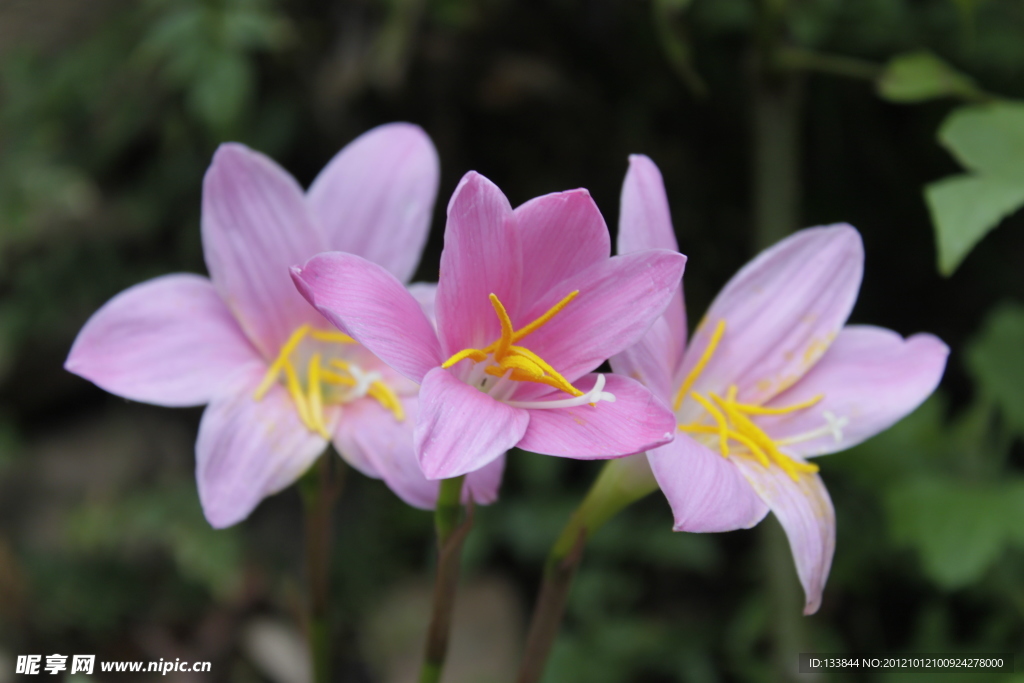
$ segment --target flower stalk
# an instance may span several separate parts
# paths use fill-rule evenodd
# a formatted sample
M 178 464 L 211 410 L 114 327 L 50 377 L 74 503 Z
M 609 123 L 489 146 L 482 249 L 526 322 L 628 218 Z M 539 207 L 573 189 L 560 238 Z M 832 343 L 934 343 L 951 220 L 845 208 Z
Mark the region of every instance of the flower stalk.
M 646 463 L 644 454 L 628 458 L 608 461 L 582 502 L 573 514 L 549 552 L 536 605 L 531 620 L 524 653 L 516 683 L 535 683 L 541 680 L 550 653 L 560 628 L 572 583 L 582 558 L 585 545 L 591 536 L 610 519 L 630 504 L 654 491 L 657 486 Z
M 447 654 L 450 630 L 460 567 L 462 546 L 471 528 L 473 519 L 472 503 L 468 507 L 466 516 L 460 521 L 461 496 L 465 475 L 442 480 L 435 510 L 435 527 L 437 539 L 438 558 L 433 597 L 432 617 L 428 628 L 424 660 L 419 678 L 420 683 L 440 683 Z
M 329 574 L 331 543 L 331 520 L 333 507 L 341 491 L 344 478 L 343 464 L 335 472 L 332 467 L 332 454 L 329 450 L 320 457 L 314 471 L 302 480 L 301 490 L 304 506 L 305 528 L 305 554 L 308 589 L 308 615 L 307 632 L 315 683 L 326 683 L 331 680 L 330 669 Z

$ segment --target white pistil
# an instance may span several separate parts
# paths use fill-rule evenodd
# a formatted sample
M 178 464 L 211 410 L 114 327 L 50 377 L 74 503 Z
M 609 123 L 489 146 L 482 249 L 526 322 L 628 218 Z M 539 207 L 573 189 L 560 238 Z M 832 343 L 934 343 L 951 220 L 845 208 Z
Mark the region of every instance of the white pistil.
M 382 379 L 380 373 L 376 371 L 365 372 L 358 366 L 354 364 L 350 364 L 347 370 L 356 383 L 346 395 L 346 401 L 352 401 L 364 397 L 368 392 L 373 383 Z
M 775 443 L 780 446 L 806 442 L 825 436 L 832 436 L 837 444 L 841 442 L 843 437 L 842 429 L 849 424 L 849 418 L 844 416 L 839 418 L 830 411 L 823 411 L 823 416 L 827 424 L 815 429 L 804 433 L 781 439 L 776 440 Z
M 593 388 L 582 396 L 559 400 L 543 401 L 503 401 L 510 406 L 525 409 L 547 409 L 568 408 L 588 404 L 595 404 L 601 401 L 610 402 L 615 402 L 616 398 L 614 394 L 603 391 L 606 381 L 604 374 L 599 374 Z

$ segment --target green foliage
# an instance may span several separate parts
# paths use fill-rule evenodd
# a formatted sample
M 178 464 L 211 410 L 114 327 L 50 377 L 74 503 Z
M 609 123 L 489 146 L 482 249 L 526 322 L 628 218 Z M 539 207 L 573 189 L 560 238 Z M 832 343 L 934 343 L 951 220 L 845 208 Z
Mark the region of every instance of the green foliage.
M 995 404 L 1010 427 L 1019 435 L 1024 435 L 1024 306 L 1006 303 L 990 312 L 979 334 L 966 351 L 966 360 L 982 396 Z
M 999 560 L 1008 546 L 1024 547 L 1024 479 L 975 484 L 959 479 L 936 478 L 917 478 L 889 491 L 886 500 L 893 538 L 898 543 L 912 547 L 919 551 L 924 571 L 938 584 L 947 589 L 961 588 L 979 580 Z
M 181 575 L 203 585 L 215 595 L 224 598 L 238 590 L 241 562 L 241 547 L 237 529 L 217 530 L 212 528 L 203 516 L 192 482 L 182 482 L 171 487 L 142 491 L 118 501 L 87 503 L 69 520 L 68 531 L 71 548 L 92 553 L 133 553 L 161 551 L 172 557 Z
M 940 142 L 968 169 L 969 173 L 947 178 L 928 185 L 925 194 L 936 230 L 940 272 L 950 275 L 979 240 L 1007 216 L 1024 205 L 1024 103 L 1000 102 L 962 108 L 955 111 L 944 121 L 939 133 Z
M 966 99 L 979 99 L 984 95 L 971 78 L 953 68 L 946 62 L 930 52 L 920 51 L 895 56 L 889 61 L 877 82 L 878 96 L 890 101 L 900 103 L 914 103 L 944 97 L 956 97 Z

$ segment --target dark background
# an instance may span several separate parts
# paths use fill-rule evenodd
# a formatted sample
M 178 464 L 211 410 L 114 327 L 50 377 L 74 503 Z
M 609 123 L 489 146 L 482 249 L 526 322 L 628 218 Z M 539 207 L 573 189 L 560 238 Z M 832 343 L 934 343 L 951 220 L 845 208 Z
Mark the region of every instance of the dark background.
M 1016 215 L 985 239 L 951 278 L 939 276 L 923 185 L 961 170 L 934 138 L 955 100 L 902 106 L 880 100 L 871 79 L 764 68 L 765 26 L 773 42 L 859 59 L 869 67 L 908 50 L 932 49 L 996 94 L 1024 98 L 1024 5 L 1016 0 L 535 0 L 146 0 L 0 0 L 0 683 L 8 680 L 18 653 L 95 653 L 99 659 L 212 660 L 211 681 L 302 683 L 301 503 L 293 488 L 264 502 L 248 521 L 216 532 L 202 518 L 191 472 L 198 410 L 168 410 L 124 402 L 61 369 L 72 339 L 91 312 L 122 288 L 167 271 L 204 272 L 198 229 L 201 177 L 218 143 L 237 139 L 273 156 L 305 185 L 342 145 L 371 126 L 400 119 L 418 123 L 431 135 L 441 155 L 442 180 L 432 233 L 417 279 L 436 280 L 444 207 L 461 174 L 475 169 L 499 184 L 514 205 L 548 192 L 586 186 L 614 232 L 628 153 L 649 154 L 664 174 L 681 250 L 689 256 L 685 282 L 691 324 L 759 244 L 752 122 L 760 86 L 790 88 L 799 216 L 793 227 L 847 221 L 862 231 L 868 259 L 854 322 L 939 334 L 953 352 L 938 395 L 891 432 L 820 464 L 838 511 L 838 550 L 820 614 L 802 618 L 791 560 L 774 520 L 750 531 L 704 536 L 671 533 L 671 515 L 660 493 L 634 505 L 593 539 L 573 593 L 547 682 L 771 681 L 789 678 L 790 652 L 1013 652 L 1024 635 L 1024 498 L 1019 412 L 1024 399 L 1024 332 L 1018 307 L 1024 299 L 1024 220 Z M 407 681 L 419 657 L 433 558 L 430 514 L 405 507 L 380 483 L 350 472 L 336 515 L 332 581 L 337 681 Z M 544 554 L 599 466 L 516 452 L 510 458 L 501 502 L 480 512 L 469 545 L 449 679 L 453 682 L 511 681 Z M 897 675 L 855 673 L 816 680 L 904 680 Z

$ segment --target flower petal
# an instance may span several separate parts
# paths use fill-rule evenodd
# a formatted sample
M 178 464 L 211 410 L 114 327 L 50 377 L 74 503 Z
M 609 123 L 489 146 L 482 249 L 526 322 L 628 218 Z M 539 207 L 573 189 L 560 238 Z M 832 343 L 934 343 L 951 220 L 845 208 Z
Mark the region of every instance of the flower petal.
M 629 166 L 621 193 L 617 254 L 622 255 L 646 249 L 658 248 L 679 251 L 672 223 L 669 205 L 661 173 L 652 160 L 643 155 L 629 155 Z M 657 351 L 662 356 L 674 375 L 683 359 L 687 337 L 685 304 L 682 282 L 663 316 L 670 334 L 657 336 L 649 342 L 652 351 Z
M 238 390 L 215 399 L 207 408 L 201 420 L 196 447 L 196 474 L 200 499 L 207 520 L 217 529 L 230 526 L 246 518 L 262 499 L 284 488 L 299 478 L 326 448 L 326 440 L 303 426 L 286 390 L 280 385 L 274 385 L 260 401 L 253 400 L 253 393 L 261 378 L 259 374 L 253 374 L 235 386 Z
M 425 315 L 432 323 L 436 323 L 436 301 L 437 283 L 416 282 L 407 286 L 407 290 L 420 305 Z
M 674 441 L 648 452 L 648 459 L 655 477 L 673 511 L 675 531 L 698 532 L 721 532 L 752 527 L 763 519 L 768 509 L 733 462 L 684 434 L 678 434 Z
M 725 321 L 725 330 L 718 347 L 692 389 L 701 392 L 723 392 L 734 383 L 739 389 L 739 400 L 750 403 L 762 403 L 791 386 L 817 362 L 847 319 L 855 301 L 863 273 L 863 246 L 858 232 L 848 225 L 803 229 L 763 252 L 739 271 L 716 298 L 694 336 L 682 368 L 684 374 L 698 363 L 720 321 Z
M 917 334 L 905 340 L 898 334 L 886 329 L 868 326 L 844 327 L 826 353 L 797 384 L 773 399 L 766 405 L 779 407 L 798 404 L 820 395 L 825 398 L 809 408 L 785 415 L 761 417 L 758 424 L 774 439 L 798 439 L 783 446 L 787 451 L 806 457 L 844 450 L 886 429 L 911 412 L 934 391 L 944 371 L 949 349 L 940 339 L 928 334 Z M 834 431 L 822 429 L 831 426 Z
M 579 294 L 546 324 L 525 338 L 521 343 L 540 356 L 571 382 L 597 367 L 607 359 L 639 341 L 665 309 L 678 285 L 686 262 L 686 256 L 665 250 L 649 250 L 606 260 L 568 279 L 535 304 L 520 320 L 525 324 L 541 315 L 571 291 L 579 289 Z
M 344 405 L 334 436 L 334 443 L 343 458 L 367 476 L 380 479 L 400 498 L 409 505 L 423 509 L 432 509 L 436 502 L 439 482 L 427 480 L 419 466 L 413 446 L 413 433 L 418 411 L 418 402 L 415 397 L 408 397 L 401 400 L 405 413 L 405 420 L 397 421 L 395 416 L 372 399 L 366 398 Z
M 496 459 L 479 469 L 469 473 L 466 478 L 462 494 L 463 504 L 468 504 L 469 500 L 479 505 L 488 505 L 497 501 L 506 463 L 506 455 L 503 454 Z
M 649 389 L 667 405 L 671 405 L 674 373 L 669 356 L 664 350 L 671 344 L 669 326 L 663 315 L 654 322 L 643 339 L 610 359 L 610 363 L 614 372 L 631 378 L 638 381 Z
M 93 382 L 105 390 L 125 398 L 170 407 L 199 405 L 207 403 L 246 367 L 261 367 L 263 362 L 209 281 L 200 275 L 172 274 L 138 284 L 116 295 L 93 315 L 78 334 L 65 364 L 66 369 Z
M 429 137 L 420 127 L 406 123 L 393 123 L 380 126 L 365 133 L 343 148 L 325 167 L 313 182 L 307 195 L 310 208 L 325 230 L 327 249 L 354 253 L 382 266 L 404 283 L 413 276 L 427 237 L 439 180 L 439 162 L 437 153 Z
M 532 301 L 542 297 L 553 287 L 572 275 L 608 259 L 611 252 L 609 231 L 602 216 L 587 189 L 554 193 L 535 198 L 516 208 L 514 212 L 517 228 L 522 241 L 522 254 L 524 269 L 521 297 L 523 301 Z
M 214 285 L 249 337 L 267 359 L 275 358 L 280 347 L 297 327 L 305 323 L 325 326 L 321 317 L 302 300 L 288 276 L 289 267 L 325 250 L 326 244 L 322 233 L 309 214 L 301 188 L 292 177 L 269 158 L 236 142 L 219 146 L 204 179 L 202 206 L 202 240 L 207 265 Z
M 528 411 L 513 408 L 462 382 L 445 369 L 435 368 L 425 375 L 420 392 L 420 416 L 415 429 L 416 452 L 425 475 L 430 479 L 450 478 L 478 470 L 497 459 L 520 441 L 527 428 L 529 417 Z
M 442 349 L 446 357 L 466 348 L 482 348 L 500 336 L 500 325 L 489 299 L 490 294 L 495 294 L 511 314 L 518 309 L 522 265 L 520 238 L 514 226 L 512 210 L 506 198 L 494 184 L 474 171 L 463 177 L 449 204 L 436 302 L 437 322 Z
M 667 407 L 638 382 L 618 375 L 606 375 L 605 391 L 612 393 L 617 399 L 613 402 L 601 401 L 592 406 L 588 404 L 570 408 L 544 409 L 529 409 L 529 424 L 519 446 L 526 450 L 549 455 L 579 459 L 606 459 L 638 453 L 665 443 L 673 438 L 676 425 L 674 416 Z M 598 378 L 598 374 L 589 374 L 576 383 L 577 388 L 584 392 L 591 390 Z M 564 398 L 565 394 L 555 389 L 548 397 L 539 397 L 539 401 Z
M 820 477 L 816 474 L 801 474 L 795 483 L 780 467 L 765 467 L 750 459 L 734 456 L 733 460 L 761 498 L 776 516 L 787 534 L 799 577 L 805 592 L 805 615 L 814 614 L 820 606 L 822 594 L 830 569 L 835 547 L 835 514 L 829 495 Z
M 416 300 L 393 275 L 380 266 L 355 255 L 338 252 L 330 252 L 313 257 L 300 268 L 293 268 L 292 275 L 296 286 L 311 304 L 340 329 L 350 335 L 386 363 L 414 382 L 420 383 L 428 370 L 442 363 L 438 340 L 433 327 Z

